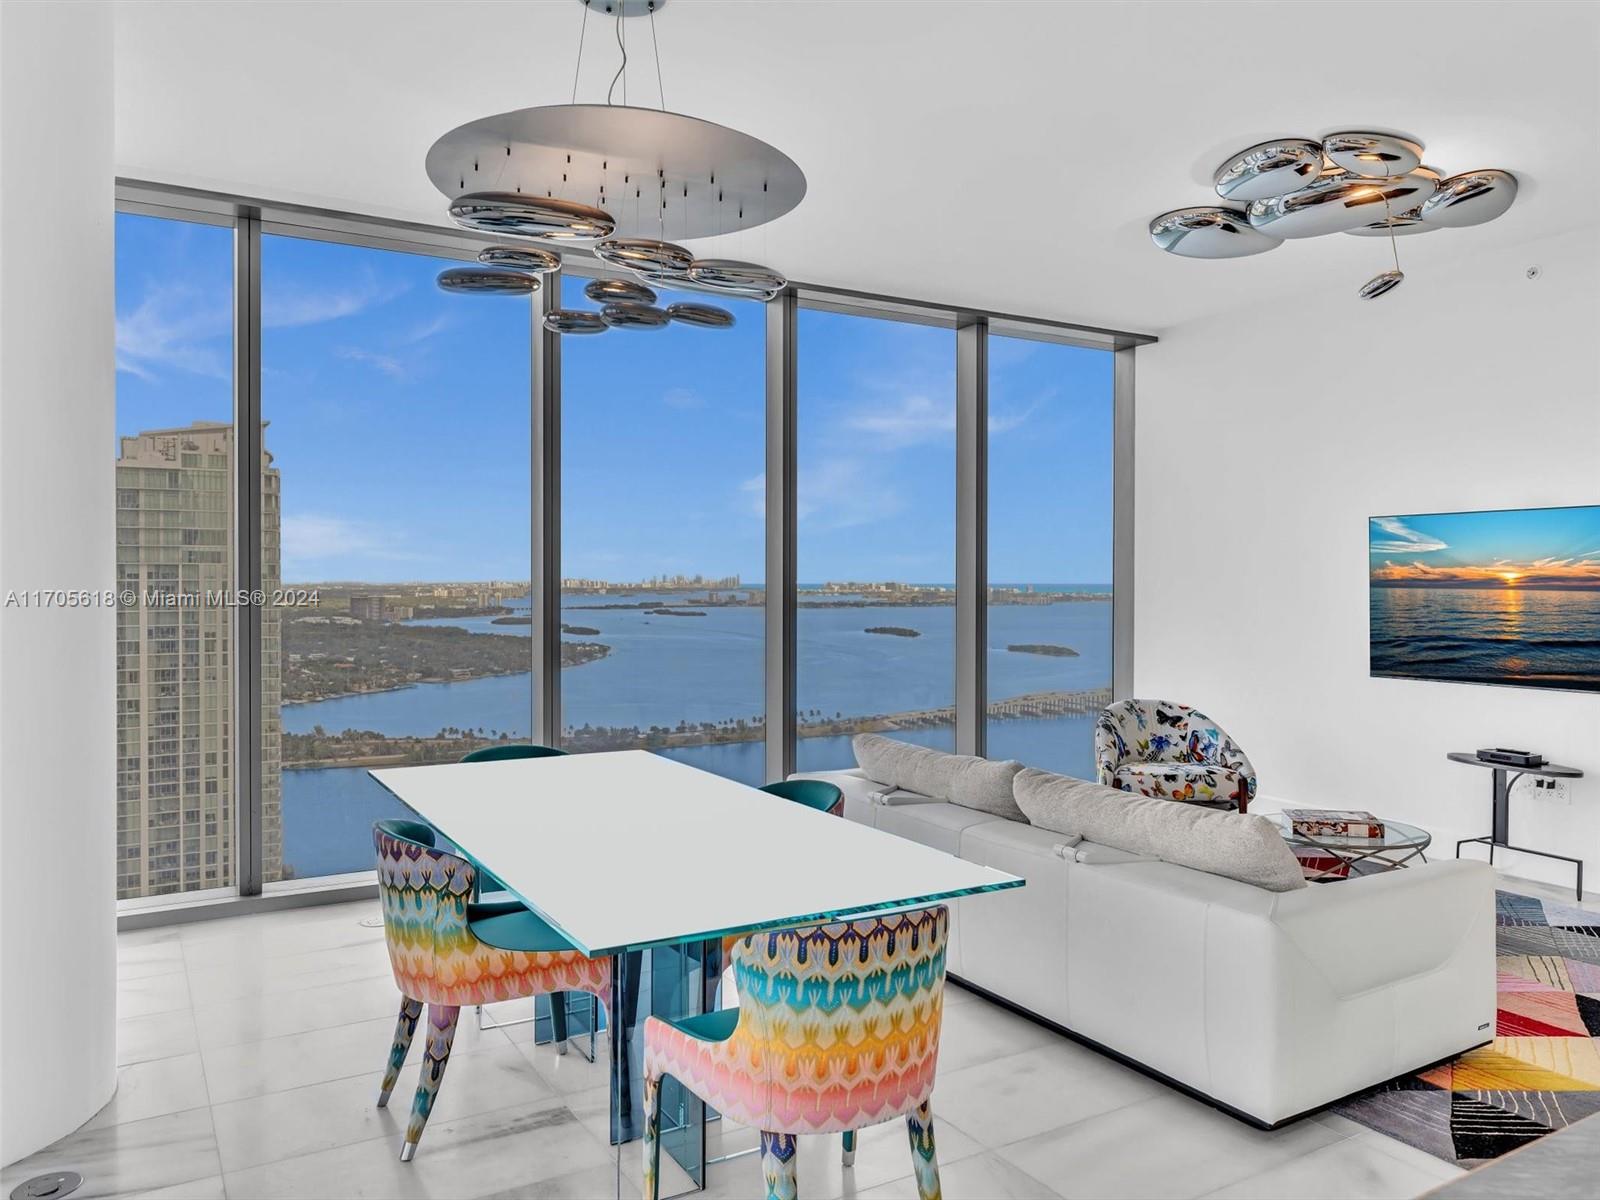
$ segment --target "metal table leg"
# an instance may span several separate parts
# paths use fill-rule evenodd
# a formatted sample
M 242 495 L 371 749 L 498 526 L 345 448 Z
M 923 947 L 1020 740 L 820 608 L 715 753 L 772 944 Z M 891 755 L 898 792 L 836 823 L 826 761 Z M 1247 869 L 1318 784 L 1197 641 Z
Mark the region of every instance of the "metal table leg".
M 1456 858 L 1460 857 L 1461 847 L 1466 844 L 1483 844 L 1488 847 L 1490 865 L 1494 865 L 1494 850 L 1498 848 L 1570 863 L 1576 867 L 1575 892 L 1577 901 L 1581 903 L 1583 896 L 1583 872 L 1584 864 L 1582 859 L 1541 850 L 1517 846 L 1509 842 L 1509 799 L 1511 788 L 1526 772 L 1509 775 L 1506 769 L 1497 768 L 1492 771 L 1492 834 L 1481 837 L 1462 839 L 1456 845 Z
M 701 947 L 687 945 L 613 955 L 609 999 L 610 1142 L 616 1148 L 615 1175 L 618 1200 L 623 1194 L 622 1154 L 630 1152 L 643 1133 L 643 1022 L 651 1013 L 670 1018 L 693 1016 L 707 1010 L 710 991 L 704 975 L 710 966 Z M 705 1187 L 706 1149 L 703 1103 L 669 1079 L 662 1087 L 662 1148 L 693 1179 L 696 1191 Z

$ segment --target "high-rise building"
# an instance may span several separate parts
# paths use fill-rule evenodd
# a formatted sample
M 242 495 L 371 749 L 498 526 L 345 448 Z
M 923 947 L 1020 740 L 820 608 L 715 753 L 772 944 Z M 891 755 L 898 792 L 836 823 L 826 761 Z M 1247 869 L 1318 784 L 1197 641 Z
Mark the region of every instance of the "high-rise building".
M 232 886 L 237 878 L 234 772 L 232 545 L 230 531 L 233 430 L 227 423 L 197 422 L 191 426 L 147 431 L 122 439 L 117 464 L 117 807 L 118 896 L 128 897 Z M 280 675 L 280 616 L 269 604 L 262 619 L 262 805 L 264 872 L 268 880 L 281 876 Z M 261 466 L 263 587 L 269 594 L 280 585 L 279 473 L 264 452 Z

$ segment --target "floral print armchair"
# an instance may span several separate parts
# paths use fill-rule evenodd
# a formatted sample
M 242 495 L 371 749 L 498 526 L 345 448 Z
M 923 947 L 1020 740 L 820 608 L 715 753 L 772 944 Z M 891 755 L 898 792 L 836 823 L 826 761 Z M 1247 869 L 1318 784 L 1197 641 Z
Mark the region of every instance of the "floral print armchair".
M 1132 699 L 1115 702 L 1100 713 L 1095 730 L 1096 761 L 1100 783 L 1145 796 L 1218 805 L 1230 804 L 1244 813 L 1256 792 L 1257 778 L 1253 766 L 1238 745 L 1210 718 L 1189 706 L 1167 701 Z

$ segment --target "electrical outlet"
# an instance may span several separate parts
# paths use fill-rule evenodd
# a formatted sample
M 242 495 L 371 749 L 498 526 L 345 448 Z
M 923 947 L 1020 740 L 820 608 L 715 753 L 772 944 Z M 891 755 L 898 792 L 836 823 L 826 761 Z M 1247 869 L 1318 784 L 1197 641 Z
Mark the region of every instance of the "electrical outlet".
M 1563 779 L 1543 776 L 1524 776 L 1518 783 L 1517 787 L 1530 793 L 1535 797 L 1553 804 L 1571 804 L 1567 781 Z

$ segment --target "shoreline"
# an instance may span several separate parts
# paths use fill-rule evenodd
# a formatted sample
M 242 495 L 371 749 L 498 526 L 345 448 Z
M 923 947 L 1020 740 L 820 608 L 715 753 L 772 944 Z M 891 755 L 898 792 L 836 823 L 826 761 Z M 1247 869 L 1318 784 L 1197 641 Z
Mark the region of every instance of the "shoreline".
M 765 721 L 750 718 L 669 729 L 642 729 L 638 727 L 606 727 L 564 731 L 563 742 L 574 752 L 625 749 L 672 749 L 757 742 L 766 739 Z M 448 763 L 458 760 L 467 750 L 514 740 L 509 738 L 445 737 L 434 735 L 399 737 L 371 736 L 360 738 L 360 752 L 345 757 L 281 761 L 282 771 Z M 1110 687 L 1076 691 L 1032 692 L 990 702 L 986 707 L 986 720 L 997 721 L 1096 715 L 1111 699 Z M 954 706 L 805 722 L 796 728 L 797 739 L 849 736 L 865 732 L 887 733 L 954 726 Z M 283 734 L 284 740 L 313 737 L 309 734 Z M 341 735 L 333 734 L 323 740 L 337 743 Z

